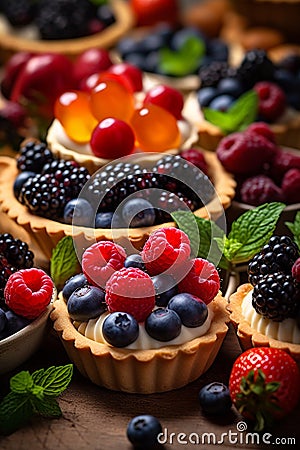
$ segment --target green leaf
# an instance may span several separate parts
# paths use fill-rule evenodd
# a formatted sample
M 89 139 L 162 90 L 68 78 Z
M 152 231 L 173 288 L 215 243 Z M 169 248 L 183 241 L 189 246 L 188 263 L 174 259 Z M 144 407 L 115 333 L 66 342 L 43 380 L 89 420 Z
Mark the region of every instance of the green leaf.
M 185 232 L 188 236 L 191 244 L 192 256 L 197 256 L 199 248 L 200 242 L 200 238 L 198 224 L 196 220 L 196 216 L 192 212 L 184 211 L 177 211 L 170 214 L 176 224 L 178 228 Z
M 56 418 L 61 416 L 62 412 L 58 403 L 56 399 L 52 397 L 47 397 L 42 400 L 37 398 L 33 399 L 32 402 L 36 413 L 44 417 L 51 418 Z
M 69 364 L 64 366 L 52 366 L 45 370 L 39 370 L 33 373 L 32 377 L 35 383 L 36 384 L 43 387 L 45 396 L 53 397 L 57 396 L 66 389 L 70 382 L 73 374 L 73 364 Z
M 205 53 L 205 46 L 204 41 L 196 37 L 191 36 L 186 39 L 181 48 L 177 51 L 172 50 L 167 47 L 160 49 L 159 54 L 159 61 L 158 65 L 161 71 L 167 75 L 178 76 L 178 77 L 188 75 L 194 73 L 199 66 L 201 60 Z
M 20 394 L 24 394 L 30 392 L 31 389 L 33 385 L 33 381 L 32 377 L 28 371 L 21 371 L 10 379 L 10 387 L 11 391 Z
M 226 112 L 213 110 L 207 107 L 203 109 L 204 118 L 221 129 L 224 134 L 228 134 L 234 132 L 243 130 L 254 121 L 257 115 L 258 107 L 258 97 L 255 91 L 251 90 L 241 95 Z
M 224 253 L 225 257 L 232 263 L 235 264 L 248 261 L 257 253 L 261 250 L 262 246 L 266 244 L 274 232 L 279 217 L 285 206 L 283 203 L 275 202 L 271 203 L 267 203 L 252 209 L 246 212 L 233 222 L 229 235 L 225 242 Z
M 52 255 L 50 262 L 50 274 L 53 281 L 57 288 L 60 289 L 62 288 L 66 280 L 79 271 L 79 264 L 77 256 L 75 250 L 72 237 L 70 236 L 66 236 L 61 239 L 53 250 Z
M 298 211 L 295 217 L 295 219 L 293 223 L 291 222 L 285 222 L 285 224 L 293 234 L 294 240 L 300 251 L 300 211 Z
M 26 424 L 33 414 L 33 408 L 31 403 L 28 394 L 19 394 L 15 392 L 10 392 L 2 401 L 0 404 L 0 434 L 10 434 L 12 433 L 22 426 Z

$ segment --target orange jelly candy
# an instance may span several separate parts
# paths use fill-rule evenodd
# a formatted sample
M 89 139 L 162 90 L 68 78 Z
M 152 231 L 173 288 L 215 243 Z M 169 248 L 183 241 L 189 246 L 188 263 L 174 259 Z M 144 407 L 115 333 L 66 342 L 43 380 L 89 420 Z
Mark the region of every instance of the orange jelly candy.
M 90 100 L 91 110 L 95 117 L 100 121 L 106 118 L 110 117 L 128 122 L 130 119 L 134 111 L 134 98 L 131 92 L 123 85 L 113 80 L 106 80 L 100 82 L 92 91 Z
M 69 91 L 62 94 L 55 102 L 54 111 L 55 116 L 63 126 L 66 133 L 71 139 L 79 143 L 86 143 L 90 140 L 92 131 L 98 123 L 96 119 L 92 114 L 90 110 L 89 96 L 86 92 L 78 91 Z
M 136 110 L 131 119 L 131 124 L 135 133 L 138 147 L 145 152 L 162 152 L 168 150 L 166 149 L 179 148 L 181 141 L 181 135 L 175 117 L 165 109 L 153 104 L 150 104 L 138 110 Z

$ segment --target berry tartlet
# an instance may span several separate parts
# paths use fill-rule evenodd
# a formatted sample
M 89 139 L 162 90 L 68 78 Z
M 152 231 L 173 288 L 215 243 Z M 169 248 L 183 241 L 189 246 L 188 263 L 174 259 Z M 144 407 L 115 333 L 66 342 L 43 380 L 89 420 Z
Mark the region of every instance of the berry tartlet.
M 259 346 L 280 348 L 289 352 L 298 363 L 300 362 L 300 331 L 299 324 L 300 302 L 299 251 L 298 247 L 290 237 L 284 236 L 274 236 L 250 262 L 248 266 L 248 272 L 249 282 L 238 287 L 237 291 L 230 296 L 229 302 L 230 319 L 234 326 L 243 349 Z
M 67 281 L 54 306 L 51 318 L 69 356 L 83 375 L 89 378 L 94 383 L 113 390 L 141 393 L 163 392 L 181 387 L 198 378 L 213 362 L 227 332 L 227 320 L 226 301 L 219 292 L 220 278 L 214 265 L 201 258 L 192 258 L 189 238 L 185 233 L 174 227 L 158 229 L 151 233 L 140 253 L 128 256 L 124 248 L 111 241 L 96 242 L 84 250 L 81 259 L 82 273 L 72 277 Z
M 299 148 L 300 144 L 299 132 L 300 118 L 299 79 L 297 73 L 298 58 L 296 54 L 294 64 L 288 64 L 286 58 L 275 65 L 263 50 L 252 50 L 245 53 L 238 66 L 232 66 L 225 63 L 214 62 L 200 70 L 201 86 L 197 92 L 191 94 L 185 103 L 184 113 L 198 129 L 199 143 L 204 148 L 215 150 L 221 139 L 228 134 L 242 130 L 252 123 L 258 121 L 263 121 L 270 125 L 277 143 L 283 145 L 294 148 Z
M 1 53 L 2 57 L 8 58 L 14 53 L 22 51 L 37 53 L 49 52 L 66 54 L 73 57 L 90 48 L 97 47 L 109 47 L 113 45 L 127 32 L 134 26 L 134 18 L 130 7 L 124 0 L 109 0 L 108 5 L 104 5 L 105 10 L 93 12 L 93 3 L 88 0 L 56 0 L 57 5 L 52 2 L 41 0 L 37 2 L 15 0 L 8 2 L 3 2 L 0 19 Z M 66 16 L 60 18 L 59 14 Z
M 27 242 L 35 244 L 40 250 L 40 256 L 49 261 L 54 247 L 63 236 L 80 236 L 84 239 L 90 240 L 115 239 L 121 243 L 129 240 L 136 248 L 140 249 L 151 231 L 162 226 L 175 226 L 169 213 L 182 209 L 190 209 L 201 217 L 209 217 L 215 220 L 224 213 L 224 209 L 228 208 L 235 191 L 235 182 L 232 176 L 225 171 L 214 153 L 202 151 L 194 148 L 182 152 L 182 156 L 150 153 L 132 155 L 105 166 L 91 177 L 86 168 L 73 161 L 60 159 L 56 159 L 45 144 L 31 140 L 24 143 L 17 160 L 6 157 L 0 158 L 0 195 L 1 213 L 8 231 L 13 230 L 25 234 Z

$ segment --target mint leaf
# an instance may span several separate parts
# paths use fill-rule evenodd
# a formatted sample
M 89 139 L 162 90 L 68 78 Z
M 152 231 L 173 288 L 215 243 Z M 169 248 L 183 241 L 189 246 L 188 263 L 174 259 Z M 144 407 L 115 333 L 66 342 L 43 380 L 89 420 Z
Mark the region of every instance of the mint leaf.
M 10 379 L 10 387 L 11 391 L 20 394 L 24 394 L 30 392 L 31 389 L 33 385 L 33 381 L 32 377 L 28 371 L 21 371 Z
M 196 220 L 196 216 L 190 211 L 177 211 L 170 214 L 179 229 L 186 233 L 190 240 L 192 256 L 194 257 L 198 255 L 199 248 L 200 242 L 200 236 L 199 231 L 198 224 Z
M 225 257 L 232 263 L 235 264 L 248 261 L 257 253 L 261 250 L 262 246 L 266 244 L 274 232 L 279 217 L 285 206 L 284 203 L 274 202 L 272 203 L 267 203 L 246 212 L 233 222 L 230 233 L 225 240 L 224 253 Z
M 258 95 L 254 90 L 250 90 L 241 95 L 226 112 L 217 111 L 210 108 L 209 107 L 203 108 L 203 113 L 206 120 L 220 128 L 224 134 L 227 134 L 245 129 L 249 125 L 256 119 L 258 108 Z
M 199 66 L 200 63 L 205 53 L 205 46 L 204 41 L 196 37 L 191 36 L 186 39 L 181 48 L 177 51 L 172 50 L 167 47 L 165 47 L 159 50 L 159 61 L 158 65 L 161 71 L 166 74 L 169 75 L 181 77 L 186 75 L 193 74 Z
M 36 413 L 44 417 L 51 418 L 56 418 L 61 416 L 62 412 L 60 407 L 56 399 L 52 397 L 49 397 L 43 400 L 42 400 L 35 398 L 32 402 Z
M 300 251 L 300 211 L 298 211 L 295 217 L 295 219 L 293 223 L 291 222 L 285 222 L 285 224 L 293 234 L 294 240 Z
M 69 364 L 64 366 L 52 366 L 45 370 L 43 369 L 37 371 L 32 374 L 32 378 L 35 384 L 43 387 L 43 391 L 45 396 L 53 397 L 57 396 L 65 390 L 70 382 L 73 374 L 73 364 Z
M 23 425 L 28 422 L 31 417 L 33 413 L 33 408 L 28 394 L 19 394 L 15 392 L 10 392 L 2 401 L 0 404 L 0 434 L 11 434 Z
M 74 247 L 73 240 L 71 236 L 66 236 L 61 239 L 53 250 L 52 255 L 50 262 L 50 274 L 53 281 L 57 288 L 61 290 L 66 280 L 79 271 L 80 266 L 78 260 Z

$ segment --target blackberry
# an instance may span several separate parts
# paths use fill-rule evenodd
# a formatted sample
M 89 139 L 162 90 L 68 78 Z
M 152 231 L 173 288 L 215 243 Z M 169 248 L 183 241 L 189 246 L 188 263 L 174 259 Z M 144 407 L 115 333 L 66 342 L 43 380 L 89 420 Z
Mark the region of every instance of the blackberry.
M 34 19 L 36 10 L 36 6 L 32 0 L 7 0 L 1 2 L 2 10 L 3 13 L 12 26 L 18 27 L 19 26 L 24 26 L 30 24 Z
M 191 211 L 197 210 L 197 202 L 187 198 L 181 193 L 176 193 L 165 191 L 161 191 L 159 195 L 155 200 L 155 202 L 152 201 L 155 205 L 157 209 L 157 220 L 162 223 L 168 221 L 172 220 L 170 213 L 175 211 L 182 210 L 186 210 L 187 206 Z
M 246 53 L 240 65 L 237 69 L 237 76 L 244 86 L 245 89 L 250 89 L 259 81 L 273 81 L 276 69 L 274 64 L 268 57 L 264 50 L 260 50 L 254 49 Z
M 273 236 L 257 255 L 251 260 L 248 266 L 248 272 L 249 282 L 254 286 L 258 283 L 263 276 L 279 272 L 287 274 L 291 274 L 292 267 L 294 263 L 299 256 L 298 246 L 287 236 Z
M 49 0 L 40 0 L 35 21 L 40 33 L 42 39 L 54 40 L 59 39 L 63 40 L 77 38 L 85 36 L 89 34 L 89 23 L 95 14 L 95 8 L 89 0 L 52 0 L 50 3 Z
M 202 66 L 199 71 L 199 75 L 201 82 L 201 88 L 208 87 L 215 87 L 221 79 L 226 77 L 233 76 L 235 72 L 235 69 L 229 67 L 228 62 L 218 61 L 213 61 L 212 63 L 208 64 Z
M 256 312 L 264 317 L 278 322 L 290 317 L 294 317 L 298 314 L 300 305 L 300 284 L 295 281 L 292 276 L 282 272 L 275 272 L 261 277 L 257 284 L 254 287 L 252 298 L 252 305 Z
M 45 143 L 33 141 L 29 141 L 23 145 L 20 149 L 20 154 L 17 159 L 17 168 L 21 171 L 31 171 L 39 174 L 42 170 L 44 165 L 53 161 L 54 161 L 54 157 L 50 149 L 46 145 Z

